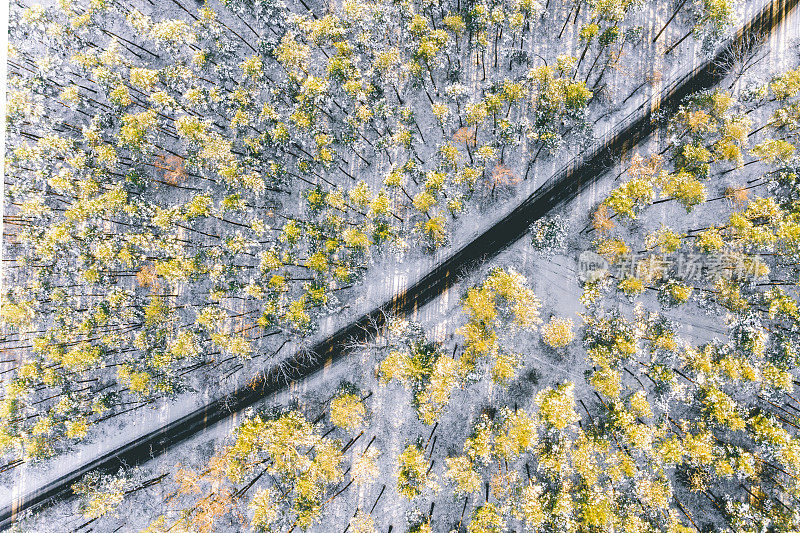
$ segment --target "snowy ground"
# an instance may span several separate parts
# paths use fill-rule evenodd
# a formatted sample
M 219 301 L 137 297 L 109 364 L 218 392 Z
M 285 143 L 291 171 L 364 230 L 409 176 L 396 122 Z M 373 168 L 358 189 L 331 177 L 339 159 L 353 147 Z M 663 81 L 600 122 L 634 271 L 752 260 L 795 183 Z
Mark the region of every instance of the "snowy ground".
M 466 287 L 482 278 L 490 266 L 511 266 L 526 276 L 545 305 L 542 315 L 572 316 L 578 322 L 580 288 L 575 271 L 577 252 L 590 244 L 577 233 L 587 225 L 587 214 L 613 185 L 619 169 L 613 169 L 605 177 L 568 206 L 562 216 L 568 217 L 571 237 L 569 253 L 548 258 L 536 257 L 527 241 L 520 241 L 479 272 L 457 284 L 438 299 L 419 310 L 414 317 L 436 341 L 448 342 L 458 322 L 457 304 Z M 410 285 L 448 255 L 501 218 L 563 166 L 582 154 L 580 147 L 569 147 L 550 159 L 536 163 L 527 181 L 522 181 L 508 197 L 482 211 L 464 214 L 452 238 L 452 244 L 431 256 L 411 254 L 398 264 L 392 256 L 377 260 L 345 313 L 324 320 L 315 338 L 321 338 Z M 58 477 L 69 470 L 185 414 L 243 383 L 254 368 L 247 368 L 228 382 L 114 419 L 114 423 L 69 454 L 40 464 L 25 465 L 3 476 L 2 502 Z M 671 81 L 681 77 L 704 59 L 689 38 L 664 61 L 659 53 L 686 30 L 675 23 L 654 46 L 640 50 L 638 55 L 625 65 L 627 70 L 614 73 L 608 80 L 615 85 L 614 96 L 594 108 L 597 139 L 613 131 L 624 118 L 650 102 Z M 309 379 L 263 401 L 263 407 L 324 397 L 327 391 L 333 391 L 341 380 L 360 375 L 364 389 L 375 390 L 371 403 L 375 412 L 384 412 L 381 405 L 392 405 L 393 418 L 374 422 L 372 430 L 378 438 L 384 453 L 381 478 L 389 479 L 393 460 L 409 436 L 426 433 L 408 404 L 405 391 L 396 384 L 386 388 L 375 386 L 373 371 L 375 361 L 353 356 Z M 541 346 L 531 351 L 529 365 L 542 376 L 537 385 L 521 382 L 502 392 L 483 383 L 468 393 L 488 403 L 502 396 L 529 402 L 535 390 L 567 378 L 582 383 L 584 369 L 576 346 L 559 358 Z M 197 464 L 223 443 L 240 418 L 236 414 L 143 468 L 157 472 L 170 471 L 176 463 Z M 761 79 L 793 62 L 791 49 L 800 21 L 796 11 L 770 39 L 768 56 L 748 75 Z M 365 490 L 351 490 L 331 507 L 317 531 L 326 531 L 325 522 L 351 515 L 357 506 L 370 508 L 381 489 L 380 483 Z M 392 523 L 399 530 L 410 507 L 388 505 L 402 501 L 389 486 L 374 512 L 383 531 Z M 689 337 L 706 340 L 722 333 L 714 317 L 692 317 L 692 323 L 686 323 L 684 314 L 674 316 Z M 81 522 L 66 521 L 76 503 L 66 504 L 47 512 L 50 524 L 59 524 L 54 531 L 65 531 Z M 463 438 L 464 420 L 475 419 L 471 410 L 451 420 L 453 427 L 439 427 L 438 435 L 451 435 L 454 443 Z M 652 27 L 659 27 L 671 12 L 663 5 L 656 8 L 649 5 L 643 7 L 641 17 L 653 20 Z M 440 503 L 435 511 L 449 517 L 441 523 L 458 521 L 462 502 Z M 713 217 L 713 204 L 709 204 L 686 218 L 697 228 Z M 647 74 L 660 71 L 660 80 L 646 86 L 622 104 L 624 98 Z M 161 500 L 142 492 L 129 503 L 132 510 Z M 760 6 L 760 1 L 745 4 L 739 18 L 746 21 Z M 467 398 L 453 400 L 452 410 L 464 405 L 473 410 L 482 402 Z M 131 515 L 119 519 L 124 531 L 133 531 L 137 525 Z M 669 220 L 680 207 L 665 205 L 662 209 L 663 220 Z M 577 25 L 569 25 L 564 35 L 574 43 Z M 294 353 L 295 346 L 286 346 L 283 355 Z M 371 435 L 361 436 L 362 449 Z M 442 437 L 437 447 L 447 446 Z M 441 463 L 433 470 L 440 475 Z M 712 198 L 720 191 L 709 191 Z

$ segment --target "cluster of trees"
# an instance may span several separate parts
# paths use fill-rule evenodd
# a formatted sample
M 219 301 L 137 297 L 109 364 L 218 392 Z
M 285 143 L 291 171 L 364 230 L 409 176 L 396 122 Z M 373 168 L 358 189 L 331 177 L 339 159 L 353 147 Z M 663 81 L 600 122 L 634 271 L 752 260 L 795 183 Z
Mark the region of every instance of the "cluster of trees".
M 15 6 L 11 9 L 7 120 L 6 281 L 3 297 L 4 349 L 11 355 L 0 419 L 0 448 L 16 461 L 45 457 L 86 436 L 91 425 L 202 383 L 202 379 L 225 380 L 257 358 L 279 360 L 287 341 L 312 334 L 320 316 L 342 309 L 345 292 L 362 277 L 377 254 L 436 248 L 447 243 L 456 217 L 515 185 L 538 157 L 588 133 L 587 109 L 605 72 L 638 35 L 624 27 L 631 2 L 596 3 L 589 10 L 569 7 L 563 25 L 582 26 L 583 49 L 548 59 L 531 53 L 537 43 L 549 41 L 555 12 L 534 1 L 435 4 L 346 2 L 323 13 L 270 0 L 232 0 L 195 9 L 176 1 L 166 11 L 121 1 Z
M 371 394 L 346 386 L 329 399 L 325 413 L 313 420 L 296 409 L 251 417 L 236 430 L 232 443 L 216 454 L 202 471 L 181 470 L 171 478 L 140 479 L 130 491 L 163 482 L 173 513 L 158 517 L 147 531 L 195 530 L 208 531 L 242 522 L 262 531 L 302 529 L 332 518 L 325 510 L 354 485 L 378 494 L 375 506 L 355 508 L 349 525 L 359 531 L 378 531 L 373 513 L 392 478 L 389 492 L 423 510 L 428 504 L 464 506 L 458 523 L 471 532 L 493 532 L 516 528 L 538 529 L 694 532 L 722 525 L 735 531 L 793 531 L 800 525 L 793 501 L 800 496 L 800 484 L 794 474 L 798 466 L 800 443 L 794 431 L 797 409 L 792 376 L 771 359 L 768 338 L 752 325 L 732 325 L 730 340 L 693 345 L 665 316 L 639 305 L 630 318 L 617 311 L 586 314 L 582 333 L 588 367 L 586 382 L 562 381 L 542 388 L 525 405 L 495 405 L 478 411 L 467 432 L 437 433 L 438 426 L 456 420 L 463 428 L 463 408 L 439 411 L 435 422 L 417 411 L 425 425 L 393 453 L 380 426 L 390 422 L 369 417 Z M 100 516 L 119 505 L 122 480 L 112 477 L 82 484 L 87 519 Z M 423 365 L 422 345 L 430 355 L 440 348 L 426 340 L 417 326 L 400 321 L 371 349 L 389 355 L 379 366 L 382 372 L 399 348 L 395 339 L 417 333 L 417 360 L 407 366 Z M 430 512 L 412 513 L 405 531 L 432 531 L 433 505 Z M 498 272 L 464 298 L 465 324 L 474 322 L 475 291 L 497 285 Z M 417 376 L 418 383 L 413 390 L 425 390 L 436 378 Z M 477 378 L 460 384 L 462 389 L 477 388 Z
M 547 255 L 562 251 L 565 249 L 568 230 L 566 220 L 558 214 L 551 217 L 546 217 L 538 219 L 531 227 L 531 243 L 534 250 L 543 255 Z
M 522 364 L 521 356 L 508 349 L 502 341 L 520 330 L 533 330 L 541 321 L 539 314 L 541 303 L 528 286 L 524 277 L 512 270 L 494 269 L 481 285 L 469 289 L 463 303 L 462 309 L 468 320 L 458 331 L 463 342 L 450 353 L 428 341 L 420 329 L 402 320 L 393 323 L 386 340 L 388 355 L 380 364 L 379 371 L 382 384 L 397 380 L 412 392 L 414 405 L 422 421 L 429 425 L 437 422 L 455 390 L 462 388 L 482 374 L 488 373 L 494 383 L 506 384 L 516 376 Z
M 586 380 L 550 380 L 531 395 L 485 405 L 481 383 L 503 389 L 524 376 L 539 352 L 534 343 L 517 338 L 540 328 L 542 343 L 557 349 L 571 343 L 576 335 L 570 318 L 541 319 L 542 305 L 525 278 L 510 268 L 496 269 L 464 293 L 457 339 L 447 345 L 430 341 L 419 326 L 401 319 L 391 320 L 386 332 L 367 349 L 378 356 L 372 385 L 340 387 L 317 417 L 298 408 L 249 417 L 206 467 L 157 478 L 94 476 L 75 488 L 84 497 L 87 520 L 110 516 L 126 496 L 158 483 L 168 495 L 172 511 L 154 520 L 148 531 L 207 530 L 244 523 L 262 531 L 308 528 L 330 518 L 352 486 L 377 497 L 373 505 L 356 504 L 347 528 L 374 532 L 381 526 L 376 509 L 385 493 L 418 511 L 409 516 L 405 531 L 431 531 L 438 526 L 434 506 L 456 506 L 457 523 L 443 525 L 477 533 L 519 528 L 576 531 L 702 531 L 710 528 L 737 531 L 796 531 L 800 526 L 796 502 L 800 501 L 798 417 L 800 402 L 794 395 L 798 363 L 797 226 L 796 158 L 765 155 L 774 143 L 791 144 L 796 130 L 774 119 L 792 107 L 800 89 L 797 71 L 788 71 L 739 104 L 720 92 L 690 99 L 669 124 L 670 144 L 659 156 L 632 160 L 629 179 L 608 195 L 593 218 L 598 252 L 607 253 L 610 239 L 631 250 L 646 249 L 663 258 L 692 246 L 708 256 L 729 252 L 720 269 L 682 280 L 674 270 L 660 268 L 665 279 L 639 277 L 652 272 L 643 267 L 632 276 L 645 286 L 659 279 L 657 301 L 670 309 L 695 302 L 720 317 L 721 338 L 698 340 L 651 304 L 645 293 L 626 291 L 625 280 L 600 279 L 586 282 L 581 336 Z M 717 210 L 701 230 L 661 228 L 647 217 L 656 210 L 656 190 L 662 188 L 662 208 L 686 213 L 687 206 L 664 188 L 679 173 L 707 187 L 728 187 L 722 198 L 688 206 L 688 211 L 710 206 Z M 395 380 L 400 382 L 419 421 L 398 442 L 382 428 L 392 423 L 379 411 Z M 768 138 L 749 147 L 749 126 L 736 135 L 744 115 L 767 117 Z M 766 194 L 754 198 L 729 184 L 739 176 L 759 185 Z M 757 268 L 735 273 L 727 269 L 733 256 L 751 261 Z M 728 157 L 722 146 L 729 141 L 751 160 Z M 616 306 L 618 290 L 638 303 Z M 691 159 L 692 150 L 702 149 L 706 159 Z M 753 112 L 733 113 L 750 102 Z M 474 413 L 465 428 L 464 412 Z
M 506 461 L 518 460 L 538 442 L 539 420 L 521 410 L 504 409 L 497 418 L 483 415 L 464 445 L 465 455 L 445 458 L 445 475 L 432 472 L 431 443 L 442 416 L 454 416 L 447 408 L 453 393 L 486 379 L 505 387 L 522 364 L 521 356 L 512 356 L 504 344 L 513 329 L 529 330 L 540 324 L 539 311 L 541 306 L 524 277 L 509 269 L 495 269 L 477 286 L 469 289 L 463 300 L 463 348 L 446 354 L 442 346 L 428 340 L 419 325 L 399 319 L 393 320 L 384 335 L 367 348 L 381 355 L 377 366 L 378 386 L 385 390 L 388 380 L 395 379 L 411 390 L 411 401 L 422 424 L 433 429 L 426 438 L 409 439 L 393 457 L 381 447 L 387 444 L 378 427 L 389 420 L 373 420 L 370 415 L 372 395 L 347 382 L 321 404 L 322 412 L 312 420 L 310 414 L 320 410 L 319 402 L 305 411 L 297 408 L 253 415 L 238 426 L 229 442 L 200 469 L 181 467 L 174 473 L 147 480 L 137 472 L 108 476 L 94 475 L 74 488 L 81 497 L 84 516 L 92 521 L 115 516 L 124 498 L 158 483 L 172 511 L 154 518 L 147 531 L 214 531 L 221 527 L 244 523 L 259 531 L 306 529 L 322 522 L 327 507 L 353 487 L 363 491 L 382 483 L 378 498 L 384 493 L 387 478 L 394 476 L 395 487 L 390 492 L 415 503 L 422 498 L 434 498 L 454 482 L 458 496 L 483 491 L 482 479 L 474 471 L 473 460 L 487 467 L 496 455 Z M 536 399 L 544 418 L 556 425 L 578 421 L 566 412 L 572 393 L 571 385 L 540 392 Z M 476 510 L 470 531 L 483 531 L 477 524 L 494 520 L 507 509 L 499 505 Z M 376 531 L 370 509 L 357 508 L 349 525 L 359 531 Z M 409 531 L 431 531 L 430 516 L 414 515 L 409 523 Z M 503 358 L 514 358 L 512 363 L 500 363 Z M 550 322 L 561 328 L 558 318 Z
M 327 516 L 324 507 L 355 483 L 373 484 L 377 504 L 392 479 L 395 487 L 387 489 L 422 511 L 411 515 L 405 531 L 429 531 L 438 526 L 427 504 L 464 506 L 457 524 L 443 524 L 476 533 L 516 529 L 582 531 L 664 531 L 685 532 L 724 528 L 735 531 L 795 531 L 800 525 L 795 503 L 800 497 L 800 480 L 795 476 L 800 460 L 796 420 L 800 405 L 794 394 L 792 322 L 799 317 L 795 300 L 773 287 L 766 294 L 767 302 L 754 313 L 728 320 L 726 340 L 697 343 L 681 335 L 672 320 L 639 304 L 631 314 L 599 306 L 586 311 L 582 333 L 587 381 L 561 381 L 542 387 L 523 405 L 494 405 L 478 410 L 468 429 L 463 424 L 464 403 L 454 410 L 440 408 L 433 419 L 420 406 L 420 397 L 435 391 L 438 378 L 431 369 L 441 359 L 455 360 L 438 345 L 427 340 L 417 326 L 398 320 L 371 349 L 388 356 L 378 365 L 381 375 L 392 370 L 411 390 L 410 399 L 424 425 L 392 453 L 380 428 L 389 421 L 368 417 L 370 395 L 351 388 L 339 391 L 330 402 L 330 417 L 317 417 L 318 429 L 296 410 L 249 419 L 237 430 L 235 442 L 210 462 L 207 472 L 225 479 L 193 495 L 177 515 L 197 529 L 199 518 L 222 521 L 222 511 L 265 531 L 311 525 Z M 468 291 L 463 304 L 465 328 L 474 325 L 479 311 L 485 324 L 492 323 L 503 306 L 517 320 L 520 302 L 501 302 L 500 287 L 508 287 L 509 271 L 493 271 L 484 283 Z M 377 531 L 373 508 L 356 508 L 349 526 Z M 477 389 L 479 380 L 495 381 L 490 364 L 485 375 L 445 387 L 444 404 L 450 403 L 454 389 Z M 722 308 L 734 301 L 747 302 L 745 293 L 730 288 L 716 295 Z M 150 531 L 166 531 L 173 523 L 170 518 L 159 518 Z M 454 423 L 467 431 L 436 432 L 441 425 Z M 465 340 L 458 362 L 469 361 L 470 341 Z M 538 316 L 539 304 L 527 298 L 528 316 Z M 97 495 L 87 503 L 87 517 L 99 507 Z M 293 466 L 288 473 L 278 469 L 291 456 Z M 374 438 L 360 448 L 353 443 L 372 434 Z M 525 293 L 525 282 L 519 279 L 514 292 Z M 264 482 L 263 472 L 273 472 L 273 481 Z M 291 431 L 276 428 L 290 420 Z M 531 352 L 519 355 L 529 365 Z M 220 514 L 200 513 L 208 507 Z M 347 444 L 330 436 L 343 435 Z M 549 323 L 561 327 L 560 318 Z
M 419 325 L 397 318 L 367 350 L 376 355 L 375 379 L 340 388 L 326 403 L 327 412 L 313 420 L 296 409 L 249 418 L 237 431 L 232 444 L 215 456 L 196 484 L 165 478 L 121 482 L 114 477 L 91 479 L 77 488 L 85 497 L 87 519 L 111 511 L 125 493 L 152 483 L 184 483 L 180 511 L 155 521 L 150 531 L 163 531 L 183 519 L 188 528 L 238 519 L 264 531 L 305 527 L 331 519 L 332 500 L 345 506 L 340 497 L 355 484 L 377 498 L 372 506 L 357 504 L 347 528 L 375 532 L 382 526 L 376 509 L 385 493 L 414 509 L 403 530 L 413 532 L 462 527 L 471 533 L 496 532 L 512 529 L 583 531 L 796 531 L 800 526 L 800 481 L 796 474 L 800 465 L 800 401 L 796 396 L 800 311 L 798 307 L 798 161 L 794 154 L 798 126 L 789 119 L 800 95 L 800 70 L 791 70 L 736 100 L 721 91 L 694 96 L 669 120 L 666 149 L 647 158 L 635 157 L 625 171 L 628 177 L 602 201 L 591 219 L 596 250 L 617 261 L 634 249 L 649 257 L 625 279 L 602 278 L 585 281 L 583 323 L 578 331 L 568 316 L 541 321 L 542 305 L 523 276 L 509 268 L 491 270 L 482 282 L 464 291 L 456 339 L 444 343 L 431 341 Z M 529 379 L 542 351 L 529 339 L 539 329 L 542 344 L 559 350 L 581 336 L 583 380 L 549 378 L 530 395 L 486 394 L 487 386 L 504 390 Z M 399 439 L 384 426 L 396 423 L 381 415 L 388 397 L 400 417 L 397 380 L 417 419 Z M 715 268 L 692 274 L 660 261 L 680 253 L 700 255 Z M 691 311 L 719 317 L 710 337 L 680 326 Z M 677 183 L 702 188 L 703 202 L 688 202 Z M 671 213 L 675 227 L 662 226 L 660 209 Z M 698 219 L 680 213 L 704 212 L 703 228 L 692 229 Z M 725 190 L 719 198 L 707 198 L 706 190 Z M 762 116 L 764 127 L 751 129 Z
M 626 171 L 630 177 L 603 201 L 594 215 L 597 251 L 613 261 L 635 258 L 632 271 L 623 278 L 611 276 L 586 284 L 593 312 L 585 330 L 586 353 L 593 366 L 590 381 L 602 402 L 605 420 L 620 443 L 647 452 L 650 460 L 669 467 L 675 502 L 681 501 L 684 514 L 698 530 L 716 519 L 735 531 L 790 531 L 798 528 L 797 431 L 796 419 L 800 406 L 794 394 L 798 365 L 797 256 L 799 229 L 796 144 L 799 124 L 791 118 L 800 92 L 800 69 L 788 71 L 742 94 L 738 102 L 724 92 L 692 96 L 669 123 L 669 145 L 649 158 L 634 158 Z M 664 317 L 638 306 L 635 320 L 629 322 L 621 315 L 603 319 L 599 312 L 617 290 L 639 304 L 649 305 L 648 288 L 655 292 L 663 308 L 680 306 L 683 313 L 709 312 L 725 319 L 715 323 L 723 337 L 701 343 L 679 338 L 674 327 Z M 671 226 L 656 222 L 663 219 L 654 204 L 675 214 L 672 202 L 704 215 L 702 219 L 673 217 Z M 648 401 L 624 406 L 628 394 Z M 718 198 L 707 198 L 706 189 L 724 191 Z M 684 501 L 701 494 L 701 501 Z M 762 126 L 752 129 L 759 116 Z
M 356 439 L 351 439 L 346 444 L 330 435 L 331 431 L 322 432 L 318 421 L 310 420 L 298 410 L 289 410 L 281 413 L 253 416 L 237 427 L 231 443 L 213 456 L 202 470 L 179 466 L 171 475 L 142 481 L 130 475 L 103 476 L 91 483 L 84 482 L 75 489 L 82 496 L 84 517 L 94 520 L 117 512 L 123 497 L 156 484 L 168 484 L 164 505 L 181 510 L 156 516 L 144 531 L 150 532 L 183 531 L 209 532 L 218 530 L 221 524 L 246 524 L 258 531 L 279 531 L 297 528 L 306 529 L 316 521 L 325 505 L 333 500 L 353 483 L 370 483 L 375 475 L 374 454 L 368 446 L 357 454 L 346 454 Z M 255 484 L 262 478 L 272 480 L 269 484 Z M 133 486 L 123 493 L 120 487 L 126 483 Z M 333 419 L 334 408 L 331 404 L 330 413 Z
M 668 306 L 683 306 L 694 296 L 701 300 L 729 285 L 748 286 L 757 281 L 780 292 L 793 276 L 785 268 L 791 268 L 796 246 L 795 227 L 798 219 L 794 212 L 796 163 L 794 142 L 798 124 L 790 119 L 800 87 L 791 85 L 800 71 L 790 70 L 769 83 L 753 89 L 738 103 L 725 91 L 692 96 L 669 122 L 670 141 L 662 150 L 647 157 L 635 155 L 625 171 L 630 178 L 611 192 L 595 211 L 592 222 L 596 251 L 615 264 L 627 264 L 615 281 L 617 289 L 634 300 L 649 288 L 658 291 L 661 302 Z M 648 225 L 646 215 L 658 203 L 669 209 L 673 201 L 690 213 L 701 207 L 705 214 L 713 208 L 721 209 L 727 218 L 701 227 L 693 227 L 676 217 L 676 224 Z M 750 116 L 758 113 L 765 116 L 763 126 L 753 130 Z M 709 198 L 709 187 L 724 191 L 720 197 Z M 744 168 L 758 164 L 755 178 Z M 766 137 L 749 147 L 757 134 Z M 748 176 L 747 182 L 737 181 L 736 176 Z M 610 279 L 601 279 L 594 284 L 607 284 Z M 643 224 L 648 227 L 644 234 L 639 230 Z
M 541 157 L 590 136 L 588 114 L 623 53 L 642 41 L 642 30 L 625 24 L 635 1 L 597 0 L 550 8 L 542 2 L 343 2 L 324 11 L 270 0 L 229 0 L 192 9 L 176 0 L 165 10 L 113 0 L 12 7 L 8 81 L 4 291 L 2 295 L 3 349 L 8 355 L 0 413 L 0 454 L 10 459 L 3 469 L 60 452 L 106 420 L 185 390 L 204 376 L 222 382 L 257 357 L 277 363 L 284 345 L 314 332 L 320 316 L 343 309 L 347 293 L 380 254 L 448 245 L 457 218 L 514 187 Z M 89 476 L 75 487 L 89 523 L 113 517 L 125 499 L 157 486 L 167 494 L 164 510 L 145 531 L 211 531 L 246 524 L 258 531 L 308 529 L 352 487 L 369 488 L 385 481 L 372 508 L 358 506 L 346 527 L 364 533 L 378 528 L 373 513 L 385 489 L 421 508 L 421 501 L 442 502 L 444 494 L 465 498 L 460 522 L 472 533 L 524 526 L 575 531 L 701 529 L 703 496 L 734 529 L 796 529 L 798 448 L 792 392 L 798 310 L 793 290 L 798 233 L 795 139 L 800 122 L 800 70 L 785 73 L 738 102 L 722 91 L 693 97 L 670 122 L 668 150 L 631 163 L 629 180 L 601 204 L 594 218 L 598 252 L 620 262 L 632 248 L 671 254 L 693 246 L 731 271 L 731 260 L 748 263 L 747 276 L 721 276 L 704 287 L 644 266 L 613 285 L 633 300 L 654 283 L 665 306 L 683 305 L 700 293 L 704 304 L 730 312 L 730 341 L 697 346 L 681 341 L 665 317 L 638 312 L 634 319 L 599 312 L 607 278 L 586 285 L 587 325 L 582 331 L 589 369 L 587 382 L 564 381 L 544 386 L 526 406 L 496 405 L 475 416 L 465 437 L 435 434 L 440 423 L 461 415 L 448 408 L 454 396 L 484 380 L 501 389 L 519 379 L 539 345 L 561 352 L 577 338 L 572 318 L 540 319 L 541 304 L 523 276 L 511 269 L 496 269 L 465 295 L 458 343 L 453 347 L 431 342 L 417 325 L 397 319 L 383 338 L 375 390 L 347 385 L 326 401 L 323 413 L 293 409 L 250 416 L 205 466 L 149 478 L 140 472 Z M 674 200 L 689 211 L 707 202 L 710 180 L 755 162 L 769 167 L 758 183 L 729 188 L 730 220 L 698 230 L 661 228 L 637 240 L 615 224 L 640 218 L 653 203 Z M 423 430 L 394 453 L 380 447 L 369 397 L 394 381 L 405 387 Z M 718 40 L 734 21 L 727 0 L 701 0 L 687 14 L 696 34 Z M 556 216 L 533 227 L 533 246 L 544 253 L 564 246 L 565 222 Z M 561 24 L 576 28 L 578 47 L 546 58 L 537 55 Z M 775 134 L 749 148 L 752 110 L 773 110 L 764 127 Z M 408 532 L 433 531 L 430 509 L 409 519 Z M 523 349 L 511 337 L 536 333 L 542 342 Z M 766 185 L 772 195 L 749 200 L 747 190 Z M 445 456 L 436 440 L 456 439 Z

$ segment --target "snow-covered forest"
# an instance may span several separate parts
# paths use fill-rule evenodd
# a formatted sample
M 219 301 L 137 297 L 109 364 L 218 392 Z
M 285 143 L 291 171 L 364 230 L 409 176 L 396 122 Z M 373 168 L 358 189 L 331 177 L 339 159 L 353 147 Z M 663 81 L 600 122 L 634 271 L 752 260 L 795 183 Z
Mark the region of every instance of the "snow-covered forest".
M 0 350 L 0 530 L 43 533 L 380 532 L 800 532 L 800 224 L 800 11 L 795 0 L 60 0 L 39 3 L 13 0 L 8 20 Z

